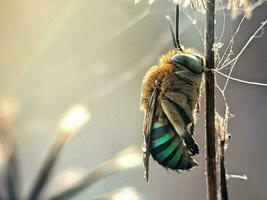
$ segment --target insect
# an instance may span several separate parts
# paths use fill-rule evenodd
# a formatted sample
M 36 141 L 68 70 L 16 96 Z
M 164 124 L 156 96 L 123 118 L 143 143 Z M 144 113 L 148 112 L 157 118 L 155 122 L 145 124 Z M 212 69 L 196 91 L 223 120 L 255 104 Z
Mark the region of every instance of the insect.
M 181 47 L 179 43 L 177 28 L 179 7 L 177 5 L 176 14 L 176 38 L 174 38 L 174 32 L 171 28 L 175 48 L 169 51 L 161 57 L 158 64 L 148 70 L 143 80 L 141 94 L 141 108 L 145 113 L 143 130 L 144 142 L 142 147 L 144 166 L 144 177 L 148 182 L 149 161 L 150 153 L 153 159 L 166 168 L 174 170 L 188 170 L 197 165 L 194 156 L 199 153 L 199 148 L 193 137 L 196 120 L 196 115 L 199 111 L 199 99 L 201 91 L 202 79 L 204 68 L 203 64 L 204 62 L 203 58 L 199 55 L 193 49 Z

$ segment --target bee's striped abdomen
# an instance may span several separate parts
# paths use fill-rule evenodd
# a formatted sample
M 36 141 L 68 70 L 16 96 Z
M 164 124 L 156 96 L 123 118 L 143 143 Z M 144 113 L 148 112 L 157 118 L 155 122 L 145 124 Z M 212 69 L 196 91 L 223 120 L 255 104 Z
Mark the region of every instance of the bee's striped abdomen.
M 178 169 L 184 170 L 192 168 L 196 164 L 188 153 L 187 147 L 184 145 L 183 140 L 175 131 L 172 125 L 170 124 L 165 124 L 157 122 L 153 124 L 153 126 L 151 136 L 151 154 L 154 159 L 160 164 L 165 167 L 175 170 L 180 170 Z

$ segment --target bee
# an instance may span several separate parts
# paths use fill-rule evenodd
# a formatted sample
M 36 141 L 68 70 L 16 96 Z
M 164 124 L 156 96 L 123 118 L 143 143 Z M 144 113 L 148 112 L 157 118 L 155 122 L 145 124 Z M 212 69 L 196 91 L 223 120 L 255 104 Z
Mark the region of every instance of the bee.
M 148 182 L 149 160 L 150 154 L 157 163 L 168 169 L 177 170 L 188 170 L 198 165 L 194 157 L 199 152 L 199 148 L 193 136 L 197 113 L 199 112 L 199 102 L 204 69 L 204 61 L 203 57 L 197 54 L 195 50 L 188 48 L 180 47 L 178 39 L 175 43 L 175 48 L 169 51 L 161 57 L 158 64 L 148 70 L 142 82 L 141 97 L 141 110 L 143 110 L 145 115 L 143 129 L 144 142 L 142 147 L 144 166 L 144 177 Z

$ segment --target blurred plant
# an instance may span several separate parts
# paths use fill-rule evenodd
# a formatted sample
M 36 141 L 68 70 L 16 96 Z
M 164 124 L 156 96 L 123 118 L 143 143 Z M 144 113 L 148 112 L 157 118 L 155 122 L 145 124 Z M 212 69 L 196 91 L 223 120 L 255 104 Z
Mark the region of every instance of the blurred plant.
M 200 12 L 203 12 L 204 13 L 206 5 L 205 1 L 203 0 L 172 0 L 171 2 L 175 4 L 180 4 L 181 6 L 181 3 L 183 7 L 188 7 L 190 4 L 192 8 Z M 154 0 L 148 0 L 148 4 L 152 4 L 156 1 Z M 140 3 L 140 0 L 135 0 L 135 4 L 136 4 Z
M 1 191 L 0 195 L 0 199 L 8 198 L 16 200 L 19 194 L 19 179 L 17 162 L 17 158 L 15 145 L 15 141 L 13 131 L 13 127 L 16 121 L 16 119 L 20 109 L 19 102 L 16 98 L 1 94 L 0 97 L 0 169 L 3 173 L 1 179 L 2 184 L 6 187 L 6 193 Z
M 65 191 L 67 189 L 68 189 L 79 182 L 86 173 L 86 170 L 82 168 L 75 168 L 71 167 L 62 171 L 53 178 L 47 188 L 45 193 L 44 198 L 47 199 L 47 195 L 53 194 Z
M 128 147 L 120 152 L 111 159 L 102 163 L 91 172 L 86 175 L 85 172 L 69 170 L 62 173 L 61 176 L 55 177 L 55 183 L 63 187 L 56 186 L 55 194 L 47 199 L 68 199 L 100 180 L 111 174 L 121 171 L 137 167 L 141 165 L 141 152 L 138 152 L 136 147 Z M 5 185 L 5 191 L 1 187 L 0 194 L 0 199 L 17 200 L 23 199 L 20 194 L 18 169 L 16 157 L 15 144 L 15 137 L 13 137 L 12 130 L 18 111 L 18 102 L 13 98 L 5 96 L 0 96 L 0 171 L 4 177 L 1 184 Z M 65 144 L 87 124 L 90 119 L 90 113 L 84 106 L 77 104 L 70 108 L 65 114 L 59 124 L 58 132 L 46 158 L 26 199 L 33 200 L 37 200 L 44 196 L 50 196 L 47 194 L 42 194 L 50 181 L 52 171 Z M 131 198 L 135 200 L 140 198 Z
M 47 199 L 51 200 L 66 200 L 76 195 L 80 192 L 86 188 L 87 188 L 106 177 L 117 172 L 137 167 L 142 165 L 141 153 L 137 148 L 133 147 L 127 147 L 127 148 L 123 150 L 113 157 L 113 158 L 102 163 L 98 166 L 91 172 L 86 175 L 71 187 L 57 193 L 51 197 Z
M 84 106 L 78 104 L 70 108 L 65 114 L 60 122 L 59 127 L 59 133 L 66 134 L 70 137 L 71 136 L 78 132 L 90 119 L 90 115 L 88 111 L 86 110 Z
M 109 198 L 106 199 L 115 200 L 141 200 L 142 198 L 140 194 L 139 195 L 137 191 L 135 191 L 137 190 L 131 187 L 127 188 L 124 188 L 120 190 L 119 190 L 115 193 Z
M 247 12 L 246 18 L 250 18 L 253 10 L 267 0 L 218 0 L 220 1 L 215 1 L 216 7 L 216 11 L 223 10 L 228 9 L 226 10 L 231 10 L 231 13 L 232 19 L 236 19 L 240 14 L 243 11 Z M 204 15 L 205 14 L 206 6 L 206 1 L 204 0 L 165 0 L 175 4 L 179 4 L 183 7 L 188 7 L 190 6 L 195 10 L 203 14 Z M 147 0 L 148 4 L 152 4 L 156 2 L 156 0 Z M 134 3 L 137 4 L 141 2 L 143 0 L 135 0 Z
M 4 164 L 10 155 L 14 146 L 14 142 L 13 127 L 16 121 L 17 116 L 19 112 L 19 104 L 18 100 L 13 97 L 8 96 L 0 94 L 0 145 L 3 151 L 3 153 L 1 157 L 2 158 L 0 163 Z
M 89 118 L 89 114 L 83 106 L 79 105 L 75 105 L 68 111 L 66 113 L 63 117 L 59 125 L 59 130 L 57 135 L 51 148 L 39 173 L 31 191 L 30 192 L 28 199 L 31 200 L 37 200 L 41 192 L 48 180 L 51 173 L 50 173 L 54 166 L 63 147 L 68 140 L 74 135 L 88 122 Z
M 138 192 L 135 188 L 131 187 L 127 187 L 118 190 L 112 193 L 105 196 L 105 197 L 94 199 L 95 200 L 141 200 L 143 199 L 143 195 Z

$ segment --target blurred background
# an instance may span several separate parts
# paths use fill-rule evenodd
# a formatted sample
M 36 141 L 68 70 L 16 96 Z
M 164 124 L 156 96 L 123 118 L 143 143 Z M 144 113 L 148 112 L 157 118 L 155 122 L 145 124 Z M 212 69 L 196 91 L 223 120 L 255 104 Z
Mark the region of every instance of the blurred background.
M 159 0 L 151 4 L 144 0 L 137 4 L 130 0 L 89 0 L 64 0 L 44 1 L 0 0 L 0 94 L 15 97 L 20 104 L 20 113 L 13 129 L 15 135 L 21 176 L 22 194 L 25 195 L 29 190 L 55 137 L 61 116 L 69 107 L 76 103 L 81 103 L 87 106 L 91 116 L 89 123 L 66 145 L 53 172 L 53 178 L 67 170 L 80 174 L 107 160 L 119 151 L 129 145 L 135 145 L 141 148 L 142 136 L 143 113 L 139 109 L 140 87 L 145 72 L 158 61 L 159 56 L 172 47 L 172 42 L 165 16 L 170 15 L 174 21 L 175 5 L 168 1 Z M 247 85 L 231 81 L 225 93 L 231 112 L 236 116 L 230 121 L 229 130 L 232 136 L 226 155 L 227 169 L 229 174 L 246 174 L 248 181 L 233 179 L 229 180 L 229 194 L 231 199 L 256 200 L 265 200 L 267 195 L 266 186 L 267 163 L 266 154 L 267 136 L 266 132 L 267 126 L 267 88 Z M 85 200 L 127 186 L 133 186 L 148 199 L 161 200 L 170 200 L 179 199 L 184 200 L 205 199 L 205 181 L 204 108 L 202 99 L 202 109 L 197 126 L 196 137 L 201 149 L 197 160 L 200 166 L 189 172 L 180 174 L 172 171 L 168 171 L 151 161 L 149 184 L 144 181 L 142 167 L 111 176 L 76 196 L 74 200 Z M 267 35 L 265 34 L 259 39 L 255 39 L 241 57 L 232 76 L 247 80 L 267 83 L 267 44 Z M 190 8 L 181 8 L 181 41 L 183 45 L 194 48 L 203 53 L 204 16 Z M 261 23 L 267 16 L 267 2 L 255 8 L 250 19 L 246 19 L 235 40 L 234 51 L 238 52 Z M 225 33 L 221 42 L 226 45 L 242 18 L 242 12 L 233 20 L 230 11 L 225 11 L 226 20 Z M 223 13 L 218 9 L 216 22 L 217 30 L 216 34 L 218 39 L 223 28 Z M 219 93 L 217 93 L 218 110 L 223 112 L 223 102 Z M 51 192 L 61 185 L 53 181 L 46 190 Z M 218 77 L 219 84 L 225 81 L 223 77 Z

